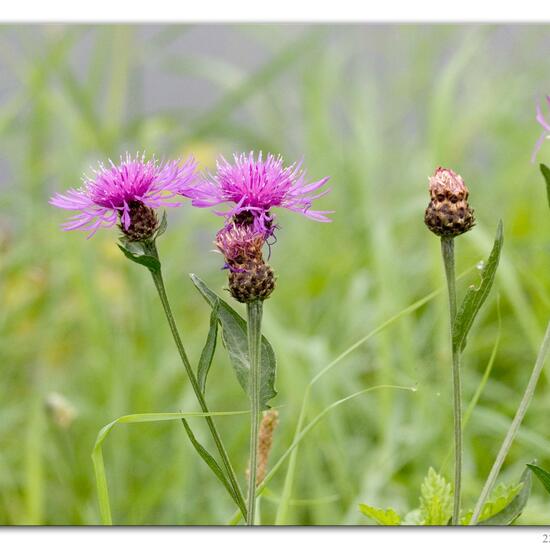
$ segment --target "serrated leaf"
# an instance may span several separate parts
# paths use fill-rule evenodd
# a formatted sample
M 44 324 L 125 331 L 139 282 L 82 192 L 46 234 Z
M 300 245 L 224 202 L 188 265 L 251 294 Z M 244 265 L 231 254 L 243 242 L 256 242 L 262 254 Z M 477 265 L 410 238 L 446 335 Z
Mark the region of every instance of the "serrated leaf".
M 217 300 L 211 312 L 209 330 L 206 342 L 201 354 L 198 365 L 197 374 L 198 382 L 201 390 L 204 394 L 206 386 L 206 381 L 212 362 L 215 353 L 218 329 L 218 317 L 219 303 Z
M 546 165 L 541 163 L 540 166 L 540 170 L 545 180 L 546 185 L 547 197 L 549 206 L 550 208 L 550 169 Z
M 159 272 L 161 268 L 160 262 L 155 252 L 154 243 L 149 243 L 138 241 L 129 241 L 126 237 L 122 237 L 117 244 L 120 249 L 127 258 L 134 262 L 144 266 L 150 270 L 155 272 Z
M 538 466 L 534 464 L 527 464 L 527 466 L 537 477 L 541 482 L 546 490 L 546 491 L 550 493 L 550 473 Z
M 428 473 L 421 486 L 420 509 L 422 520 L 422 525 L 447 525 L 448 521 L 452 514 L 452 508 L 453 504 L 452 497 L 451 485 L 430 466 Z
M 489 500 L 484 505 L 479 517 L 478 524 L 498 514 L 508 506 L 518 494 L 524 485 L 521 482 L 514 485 L 508 486 L 501 484 L 495 488 Z M 465 525 L 469 525 L 474 511 L 471 511 L 461 518 L 461 524 Z
M 496 514 L 482 521 L 478 521 L 478 525 L 510 525 L 522 512 L 529 498 L 531 487 L 531 471 L 529 468 L 525 468 L 520 480 L 522 486 L 520 491 L 506 507 Z
M 246 511 L 242 506 L 242 504 L 239 500 L 233 488 L 229 482 L 224 472 L 215 459 L 200 443 L 196 438 L 187 421 L 185 418 L 181 418 L 181 420 L 188 436 L 193 446 L 199 455 L 216 476 L 226 488 L 229 493 L 232 497 L 234 501 L 240 509 L 242 513 L 246 515 Z
M 366 504 L 359 504 L 359 509 L 364 515 L 377 522 L 379 525 L 392 526 L 401 525 L 401 519 L 399 515 L 391 508 L 386 509 L 382 509 L 370 506 Z
M 212 308 L 218 302 L 218 319 L 222 327 L 222 340 L 226 349 L 238 380 L 242 388 L 248 393 L 249 372 L 250 366 L 248 350 L 247 329 L 247 323 L 240 315 L 206 285 L 200 278 L 191 273 L 190 277 L 197 289 Z M 262 409 L 270 408 L 266 403 L 278 394 L 274 387 L 276 368 L 276 360 L 272 347 L 266 338 L 262 335 L 260 370 L 260 405 Z
M 493 284 L 497 268 L 499 263 L 503 242 L 503 232 L 502 221 L 500 221 L 498 226 L 494 243 L 491 253 L 484 268 L 481 273 L 481 282 L 477 288 L 473 285 L 468 288 L 465 297 L 453 323 L 453 349 L 461 351 L 464 347 L 467 335 L 470 330 L 475 318 L 488 295 Z

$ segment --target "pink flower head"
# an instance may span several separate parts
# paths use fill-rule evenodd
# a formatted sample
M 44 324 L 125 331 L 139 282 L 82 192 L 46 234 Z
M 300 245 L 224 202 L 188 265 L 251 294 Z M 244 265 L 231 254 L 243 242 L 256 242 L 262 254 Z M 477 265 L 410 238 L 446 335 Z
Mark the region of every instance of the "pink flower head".
M 150 208 L 173 207 L 180 206 L 181 202 L 172 201 L 176 196 L 183 195 L 195 179 L 197 164 L 191 156 L 183 165 L 179 160 L 160 163 L 154 158 L 146 161 L 144 155 L 132 157 L 127 153 L 125 157 L 121 157 L 118 166 L 111 161 L 107 167 L 100 163 L 98 169 L 94 170 L 94 177 L 83 176 L 83 185 L 78 189 L 69 189 L 65 195 L 57 193 L 50 199 L 49 203 L 60 208 L 77 212 L 63 226 L 65 231 L 78 229 L 89 232 L 88 239 L 101 227 L 112 227 L 120 217 L 121 225 L 127 230 L 130 225 L 130 204 L 140 203 Z
M 545 119 L 542 113 L 540 104 L 537 104 L 536 113 L 536 121 L 542 126 L 543 130 L 535 145 L 532 155 L 531 160 L 534 163 L 536 159 L 536 156 L 541 147 L 544 140 L 550 138 L 550 125 Z M 546 101 L 550 107 L 550 96 L 546 95 Z
M 204 178 L 195 186 L 185 192 L 185 196 L 190 197 L 194 206 L 201 207 L 209 207 L 228 202 L 235 205 L 230 211 L 216 213 L 229 219 L 235 217 L 239 221 L 252 224 L 256 230 L 268 237 L 272 235 L 275 229 L 274 216 L 270 211 L 273 207 L 282 207 L 302 214 L 316 221 L 325 222 L 331 221 L 326 215 L 333 211 L 311 210 L 313 201 L 327 194 L 331 189 L 319 191 L 328 181 L 329 177 L 310 183 L 306 183 L 306 173 L 301 169 L 302 161 L 283 168 L 282 157 L 269 154 L 264 161 L 260 152 L 256 160 L 252 151 L 248 154 L 234 155 L 234 163 L 230 164 L 225 158 L 220 157 L 217 162 L 217 173 Z

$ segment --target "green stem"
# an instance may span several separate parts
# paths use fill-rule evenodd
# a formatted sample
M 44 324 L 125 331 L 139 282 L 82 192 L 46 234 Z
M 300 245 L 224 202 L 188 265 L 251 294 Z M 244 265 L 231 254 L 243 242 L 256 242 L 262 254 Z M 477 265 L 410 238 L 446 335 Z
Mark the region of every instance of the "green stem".
M 150 270 L 169 325 L 178 351 L 200 406 L 203 412 L 208 413 L 209 411 L 203 394 L 201 390 L 197 379 L 188 358 L 179 334 L 171 309 L 166 292 L 161 270 Z M 246 514 L 246 506 L 243 495 L 227 452 L 222 442 L 213 418 L 207 416 L 205 418 L 213 439 L 223 463 L 231 486 L 234 492 L 231 496 L 235 499 L 241 510 Z M 158 258 L 156 247 L 153 242 L 150 252 Z
M 441 247 L 446 276 L 449 300 L 450 325 L 451 329 L 452 365 L 453 393 L 454 429 L 455 459 L 454 490 L 454 496 L 452 520 L 452 525 L 458 525 L 460 517 L 461 489 L 462 463 L 462 428 L 461 391 L 460 366 L 460 350 L 455 348 L 453 341 L 454 322 L 456 317 L 457 307 L 455 277 L 454 238 L 450 237 L 441 237 Z
M 249 392 L 251 408 L 249 484 L 247 506 L 248 512 L 247 521 L 247 525 L 254 525 L 256 492 L 257 449 L 258 443 L 258 433 L 260 418 L 260 370 L 261 348 L 261 327 L 263 303 L 260 299 L 247 304 L 248 328 L 248 344 L 250 365 L 249 380 Z

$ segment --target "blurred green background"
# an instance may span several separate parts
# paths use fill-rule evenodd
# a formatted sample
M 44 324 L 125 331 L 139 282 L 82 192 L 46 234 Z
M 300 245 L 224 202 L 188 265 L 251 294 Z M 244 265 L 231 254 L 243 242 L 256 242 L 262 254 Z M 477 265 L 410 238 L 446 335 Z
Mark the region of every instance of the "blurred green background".
M 471 400 L 498 336 L 497 296 L 503 323 L 494 370 L 465 433 L 464 507 L 473 507 L 526 385 L 548 317 L 550 302 L 550 218 L 542 180 L 529 155 L 540 130 L 534 120 L 535 101 L 550 90 L 548 63 L 550 30 L 548 26 L 258 25 L 77 26 L 4 26 L 0 28 L 0 360 L 0 524 L 92 524 L 100 522 L 90 453 L 99 428 L 126 413 L 198 410 L 147 272 L 124 259 L 116 247 L 117 230 L 101 231 L 88 242 L 83 233 L 58 230 L 66 214 L 46 204 L 51 193 L 79 185 L 81 174 L 101 160 L 139 149 L 165 158 L 194 153 L 204 168 L 214 169 L 215 155 L 255 149 L 283 154 L 288 163 L 303 156 L 311 179 L 330 174 L 333 190 L 319 205 L 336 211 L 332 224 L 318 224 L 289 212 L 280 212 L 281 229 L 270 260 L 278 275 L 278 289 L 266 304 L 264 332 L 277 352 L 280 423 L 275 436 L 272 463 L 291 443 L 306 384 L 329 362 L 372 329 L 444 283 L 438 241 L 422 224 L 428 199 L 427 178 L 439 164 L 453 168 L 464 176 L 479 224 L 456 243 L 459 273 L 487 257 L 499 218 L 504 220 L 505 248 L 496 283 L 469 339 L 463 366 L 464 402 Z M 453 439 L 446 297 L 441 294 L 355 350 L 312 389 L 308 418 L 338 399 L 375 384 L 417 385 L 418 392 L 381 391 L 364 395 L 332 411 L 302 443 L 298 455 L 288 524 L 368 524 L 357 508 L 360 501 L 404 512 L 418 505 L 419 486 L 429 467 L 441 468 Z M 235 507 L 194 452 L 179 422 L 117 426 L 104 446 L 115 524 L 213 524 L 227 522 Z M 186 275 L 195 272 L 222 294 L 226 278 L 211 242 L 222 220 L 207 211 L 187 207 L 169 212 L 169 230 L 159 242 L 169 295 L 191 358 L 197 362 L 208 327 L 209 310 Z M 548 366 L 500 478 L 515 483 L 526 463 L 537 457 L 541 466 L 550 469 L 550 370 Z M 208 400 L 212 410 L 242 410 L 248 405 L 220 345 L 209 379 Z M 218 421 L 243 485 L 247 461 L 248 419 L 236 416 Z M 535 480 L 531 499 L 519 523 L 550 524 L 550 498 Z M 287 465 L 269 483 L 269 495 L 261 500 L 262 522 L 274 522 Z M 459 284 L 460 293 L 479 279 L 474 268 Z M 201 419 L 191 422 L 204 442 L 210 442 Z M 550 146 L 544 145 L 538 160 L 550 162 Z M 451 479 L 451 462 L 441 471 Z

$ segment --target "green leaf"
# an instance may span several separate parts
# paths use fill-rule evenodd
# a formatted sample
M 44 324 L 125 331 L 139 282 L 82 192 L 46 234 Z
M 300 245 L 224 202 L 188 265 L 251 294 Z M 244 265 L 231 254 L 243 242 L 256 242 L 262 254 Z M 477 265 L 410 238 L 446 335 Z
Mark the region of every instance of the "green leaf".
M 527 464 L 527 466 L 537 477 L 541 482 L 546 490 L 550 493 L 550 473 L 545 470 L 534 464 Z
M 219 302 L 216 301 L 210 317 L 210 326 L 209 331 L 205 345 L 202 351 L 198 366 L 197 376 L 199 385 L 202 393 L 205 392 L 207 376 L 211 366 L 216 347 L 218 328 L 218 318 Z
M 453 504 L 452 497 L 451 485 L 430 466 L 428 473 L 421 486 L 420 506 L 420 510 L 422 517 L 422 525 L 447 525 L 448 521 L 452 514 L 452 508 Z
M 546 188 L 549 207 L 550 207 L 550 169 L 546 165 L 541 163 L 540 166 L 540 170 L 545 180 L 546 184 Z
M 483 521 L 479 521 L 477 525 L 510 525 L 522 512 L 529 498 L 531 487 L 531 470 L 526 467 L 520 479 L 521 489 L 519 492 L 508 505 L 499 512 Z
M 243 389 L 248 393 L 249 370 L 250 366 L 248 350 L 247 331 L 247 323 L 241 316 L 216 294 L 196 275 L 192 274 L 190 276 L 194 284 L 210 306 L 214 307 L 218 302 L 218 319 L 222 327 L 222 338 L 224 345 L 227 350 L 238 380 Z M 262 335 L 260 370 L 261 368 L 260 379 L 261 383 L 260 394 L 260 405 L 262 409 L 270 408 L 266 403 L 278 394 L 274 387 L 276 368 L 276 360 L 272 347 L 266 338 Z
M 195 449 L 199 455 L 225 487 L 243 514 L 246 514 L 246 509 L 242 508 L 239 499 L 235 493 L 224 472 L 215 459 L 197 440 L 186 419 L 182 418 L 181 420 L 189 438 Z
M 493 248 L 485 266 L 481 273 L 481 281 L 479 287 L 471 286 L 468 289 L 465 297 L 453 323 L 453 346 L 455 350 L 461 350 L 464 348 L 467 335 L 471 328 L 476 316 L 487 297 L 493 284 L 497 268 L 499 263 L 503 242 L 503 234 L 502 221 L 500 221 L 497 230 Z
M 160 222 L 154 237 L 155 240 L 159 237 L 164 234 L 167 228 L 167 216 L 166 211 L 164 211 Z
M 119 248 L 128 259 L 136 263 L 146 267 L 153 272 L 160 272 L 161 266 L 160 262 L 156 254 L 154 243 L 148 243 L 137 241 L 129 241 L 127 238 L 123 237 L 118 245 Z
M 391 508 L 386 509 L 386 510 L 370 506 L 366 504 L 359 504 L 359 509 L 364 515 L 377 522 L 379 525 L 392 526 L 401 525 L 401 519 L 399 515 Z
M 484 505 L 479 517 L 478 523 L 482 523 L 496 515 L 505 509 L 515 498 L 523 487 L 523 483 L 521 482 L 514 485 L 508 486 L 501 484 L 495 488 L 491 497 Z M 469 525 L 474 511 L 471 511 L 461 518 L 461 525 Z

